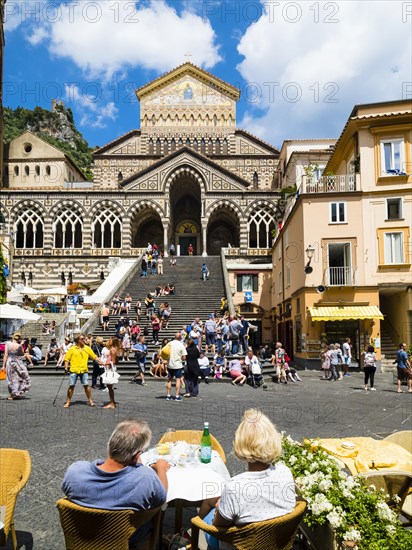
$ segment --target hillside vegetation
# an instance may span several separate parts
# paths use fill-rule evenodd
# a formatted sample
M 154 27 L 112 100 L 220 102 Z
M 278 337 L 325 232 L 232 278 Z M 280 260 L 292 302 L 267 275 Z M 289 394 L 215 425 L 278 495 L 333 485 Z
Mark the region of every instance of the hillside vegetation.
M 63 104 L 57 104 L 52 111 L 47 110 L 37 106 L 32 111 L 18 106 L 15 110 L 5 107 L 4 110 L 4 140 L 6 144 L 23 133 L 28 130 L 37 135 L 69 156 L 73 161 L 85 174 L 90 181 L 93 177 L 91 169 L 92 165 L 92 150 L 75 125 L 72 112 L 70 108 L 66 109 Z

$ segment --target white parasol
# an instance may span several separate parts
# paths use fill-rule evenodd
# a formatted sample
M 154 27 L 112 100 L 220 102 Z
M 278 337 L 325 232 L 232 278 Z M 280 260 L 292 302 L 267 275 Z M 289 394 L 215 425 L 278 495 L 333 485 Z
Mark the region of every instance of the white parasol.
M 0 304 L 0 319 L 4 319 L 25 320 L 27 321 L 32 320 L 38 320 L 42 317 L 39 315 L 34 313 L 19 307 L 19 306 L 7 304 Z

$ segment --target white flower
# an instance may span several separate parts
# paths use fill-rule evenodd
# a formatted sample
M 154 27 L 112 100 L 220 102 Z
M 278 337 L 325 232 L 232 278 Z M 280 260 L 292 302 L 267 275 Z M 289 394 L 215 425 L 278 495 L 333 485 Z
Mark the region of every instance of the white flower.
M 319 489 L 323 492 L 327 492 L 333 485 L 332 481 L 328 478 L 326 478 L 319 482 Z
M 343 535 L 343 540 L 348 541 L 353 541 L 357 542 L 361 541 L 361 534 L 358 530 L 354 529 L 352 529 L 348 531 Z
M 396 530 L 396 527 L 393 525 L 386 525 L 386 529 L 390 535 L 391 535 L 395 534 Z
M 392 498 L 395 503 L 398 504 L 401 500 L 402 499 L 398 496 L 400 495 L 394 494 Z
M 382 521 L 385 521 L 392 524 L 396 523 L 397 519 L 396 513 L 390 509 L 388 505 L 386 503 L 382 502 L 377 504 L 377 509 L 378 515 Z
M 344 520 L 344 518 L 346 514 L 342 509 L 341 507 L 335 507 L 326 517 L 333 529 L 334 528 L 335 529 L 341 526 Z
M 296 463 L 297 461 L 297 460 L 296 456 L 292 455 L 289 459 L 289 464 L 292 465 Z
M 311 508 L 312 512 L 314 515 L 318 515 L 331 511 L 333 507 L 332 505 L 325 496 L 324 494 L 320 493 L 319 493 L 315 495 Z

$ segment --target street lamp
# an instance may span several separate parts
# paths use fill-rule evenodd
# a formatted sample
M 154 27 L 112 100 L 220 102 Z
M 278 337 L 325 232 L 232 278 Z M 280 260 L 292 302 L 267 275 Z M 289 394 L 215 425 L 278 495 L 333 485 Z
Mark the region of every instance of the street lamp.
M 311 246 L 313 245 L 308 245 L 308 246 L 305 251 L 306 255 L 307 255 L 308 261 L 304 269 L 305 274 L 309 274 L 313 272 L 313 268 L 311 266 L 311 262 L 313 258 L 315 251 L 315 247 Z

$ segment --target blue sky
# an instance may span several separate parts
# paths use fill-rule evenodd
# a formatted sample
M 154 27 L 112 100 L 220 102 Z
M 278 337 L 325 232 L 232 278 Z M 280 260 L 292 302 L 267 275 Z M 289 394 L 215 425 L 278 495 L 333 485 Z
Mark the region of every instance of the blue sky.
M 237 125 L 280 147 L 284 139 L 326 137 L 338 137 L 354 104 L 412 98 L 411 50 L 412 1 L 285 2 L 268 0 L 210 1 L 186 0 L 68 0 L 64 2 L 43 0 L 6 0 L 6 41 L 4 79 L 4 105 L 12 107 L 20 106 L 31 108 L 38 105 L 49 109 L 53 96 L 62 99 L 73 111 L 77 125 L 91 145 L 102 145 L 139 126 L 139 106 L 132 90 L 189 60 L 241 89 L 237 112 Z

